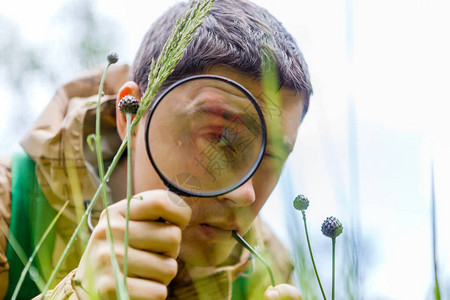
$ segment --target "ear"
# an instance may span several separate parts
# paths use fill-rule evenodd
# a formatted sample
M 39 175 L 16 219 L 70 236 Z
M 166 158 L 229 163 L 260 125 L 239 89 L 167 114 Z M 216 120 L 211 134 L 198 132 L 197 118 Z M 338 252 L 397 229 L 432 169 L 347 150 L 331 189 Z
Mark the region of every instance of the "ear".
M 118 105 L 120 100 L 126 95 L 130 95 L 134 97 L 140 101 L 140 91 L 139 87 L 136 82 L 132 81 L 128 81 L 120 88 L 117 95 L 116 104 L 116 125 L 118 133 L 122 140 L 126 137 L 126 116 L 119 111 Z M 131 143 L 133 149 L 134 145 L 135 134 L 133 134 L 131 138 Z

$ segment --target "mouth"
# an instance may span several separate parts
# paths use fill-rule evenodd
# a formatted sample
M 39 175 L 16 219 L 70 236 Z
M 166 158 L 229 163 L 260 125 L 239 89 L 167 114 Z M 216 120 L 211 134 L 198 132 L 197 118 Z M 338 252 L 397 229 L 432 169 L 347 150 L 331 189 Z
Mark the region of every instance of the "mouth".
M 238 226 L 235 226 L 231 224 L 221 224 L 201 223 L 200 225 L 199 223 L 200 233 L 202 234 L 208 238 L 210 239 L 217 240 L 227 240 L 232 239 L 232 231 L 240 232 Z
M 203 223 L 200 225 L 205 225 L 217 228 L 221 230 L 228 231 L 239 231 L 239 227 L 238 226 L 234 224 L 220 223 Z

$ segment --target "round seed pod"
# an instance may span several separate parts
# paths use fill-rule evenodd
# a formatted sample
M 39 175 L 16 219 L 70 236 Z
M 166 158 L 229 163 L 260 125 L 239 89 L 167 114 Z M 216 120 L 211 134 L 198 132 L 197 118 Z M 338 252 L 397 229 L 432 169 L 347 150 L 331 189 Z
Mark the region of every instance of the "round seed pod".
M 139 107 L 139 101 L 134 97 L 130 95 L 126 95 L 120 100 L 118 106 L 120 111 L 124 114 L 132 114 L 132 115 L 136 114 L 137 111 Z
M 111 52 L 107 57 L 107 59 L 110 64 L 114 64 L 117 63 L 117 62 L 119 58 L 117 53 L 115 52 Z
M 332 217 L 327 217 L 323 223 L 322 226 L 321 230 L 324 235 L 331 238 L 335 238 L 340 235 L 343 231 L 343 226 L 341 222 L 335 217 L 331 216 Z
M 309 201 L 307 197 L 301 194 L 294 199 L 293 204 L 294 208 L 302 211 L 307 209 L 309 205 Z

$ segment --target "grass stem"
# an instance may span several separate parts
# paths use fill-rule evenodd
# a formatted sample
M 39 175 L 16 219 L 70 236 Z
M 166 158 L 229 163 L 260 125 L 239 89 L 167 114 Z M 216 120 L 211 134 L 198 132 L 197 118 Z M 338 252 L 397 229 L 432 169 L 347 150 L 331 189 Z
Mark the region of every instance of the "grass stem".
M 255 250 L 236 232 L 232 230 L 232 235 L 234 239 L 238 241 L 241 245 L 249 250 L 256 258 L 260 260 L 260 262 L 264 265 L 267 270 L 268 271 L 272 286 L 275 287 L 275 282 L 274 278 L 273 273 L 267 261 Z
M 332 300 L 336 299 L 335 298 L 335 250 L 336 238 L 332 238 Z
M 432 243 L 433 257 L 434 279 L 435 283 L 434 290 L 434 296 L 436 300 L 440 300 L 441 298 L 439 285 L 438 266 L 437 248 L 436 225 L 436 203 L 435 192 L 434 169 L 434 165 L 432 161 L 431 166 L 431 209 L 432 217 L 431 215 L 432 227 Z
M 129 138 L 127 141 L 127 200 L 126 221 L 126 225 L 124 239 L 124 248 L 125 246 L 124 255 L 124 265 L 123 267 L 124 283 L 126 287 L 127 270 L 128 268 L 128 262 L 129 226 L 129 221 L 130 203 L 132 194 L 131 187 L 131 141 Z M 126 123 L 127 136 L 131 136 L 131 114 L 126 114 Z
M 111 261 L 113 267 L 113 271 L 115 279 L 117 291 L 119 292 L 119 299 L 128 299 L 128 296 L 125 285 L 123 285 L 120 279 L 120 270 L 114 250 L 114 241 L 111 228 L 108 207 L 109 204 L 107 191 L 105 185 L 101 188 L 102 192 L 103 206 L 105 210 L 106 214 L 107 226 L 107 238 L 108 244 L 110 249 Z M 97 110 L 96 114 L 95 143 L 95 148 L 97 156 L 98 169 L 99 177 L 102 178 L 104 177 L 104 163 L 103 159 L 101 146 L 100 121 L 100 109 L 101 99 L 103 92 L 104 80 L 105 82 L 107 71 L 112 63 L 108 63 L 107 67 L 105 69 L 101 79 L 98 94 Z
M 101 181 L 97 190 L 92 199 L 81 218 L 77 226 L 68 243 L 49 278 L 43 290 L 43 296 L 45 295 L 46 291 L 48 291 L 55 278 L 58 271 L 69 253 L 70 249 L 77 238 L 87 219 L 100 195 L 102 187 L 106 185 L 107 180 L 109 179 L 119 160 L 126 147 L 126 137 L 122 143 L 113 159 L 113 160 L 104 177 Z
M 311 259 L 316 277 L 319 284 L 320 289 L 324 300 L 326 300 L 326 297 L 321 283 L 320 279 L 315 263 L 311 247 L 309 237 L 306 220 L 306 214 L 304 210 L 301 210 L 302 214 L 305 231 L 308 247 Z
M 37 254 L 43 243 L 54 227 L 57 221 L 61 215 L 62 213 L 69 203 L 69 201 L 66 201 L 62 208 L 58 211 L 57 215 L 55 216 L 50 224 L 47 228 L 43 235 L 40 239 L 29 258 L 27 263 L 22 271 L 12 296 L 10 300 L 14 300 L 17 298 L 18 294 L 26 276 L 26 275 L 30 269 L 32 262 Z
M 28 265 L 27 264 L 27 256 L 24 251 L 20 244 L 15 237 L 11 234 L 8 226 L 4 220 L 0 218 L 0 231 L 3 235 L 8 237 L 8 242 L 24 266 Z M 35 282 L 39 290 L 42 291 L 45 285 L 45 281 L 40 274 L 37 268 L 30 264 L 29 271 L 31 279 Z

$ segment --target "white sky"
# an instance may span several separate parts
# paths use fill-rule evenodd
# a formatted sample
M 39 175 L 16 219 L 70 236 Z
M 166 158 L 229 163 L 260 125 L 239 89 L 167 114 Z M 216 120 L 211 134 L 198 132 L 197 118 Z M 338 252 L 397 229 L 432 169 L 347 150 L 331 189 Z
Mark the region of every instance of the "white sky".
M 308 225 L 313 241 L 321 241 L 320 224 L 327 216 L 334 215 L 340 218 L 345 227 L 348 220 L 350 186 L 348 133 L 349 107 L 353 105 L 355 112 L 358 183 L 363 240 L 368 242 L 372 259 L 364 293 L 367 299 L 428 299 L 432 275 L 430 241 L 430 158 L 434 157 L 439 229 L 439 251 L 441 278 L 450 287 L 450 229 L 444 216 L 449 210 L 450 180 L 450 120 L 447 116 L 449 110 L 450 54 L 450 2 L 441 0 L 405 0 L 353 1 L 353 57 L 349 58 L 346 6 L 351 1 L 321 0 L 255 0 L 280 19 L 297 40 L 308 62 L 315 91 L 307 117 L 300 129 L 299 140 L 289 163 L 288 169 L 294 192 L 307 194 L 312 203 L 308 211 Z M 124 53 L 120 53 L 121 61 L 130 63 L 145 31 L 154 19 L 175 1 L 101 0 L 98 5 L 99 9 L 123 24 Z M 49 19 L 63 1 L 35 1 L 15 0 L 2 3 L 0 13 L 19 23 L 23 34 L 37 44 L 46 34 Z M 281 191 L 277 189 L 263 213 L 283 239 L 287 239 L 280 201 Z M 318 262 L 322 273 L 328 272 L 328 264 Z M 54 91 L 48 91 L 48 95 L 36 107 L 42 107 Z M 0 118 L 4 118 L 8 110 L 1 110 Z M 5 92 L 0 89 L 0 98 L 5 99 Z

